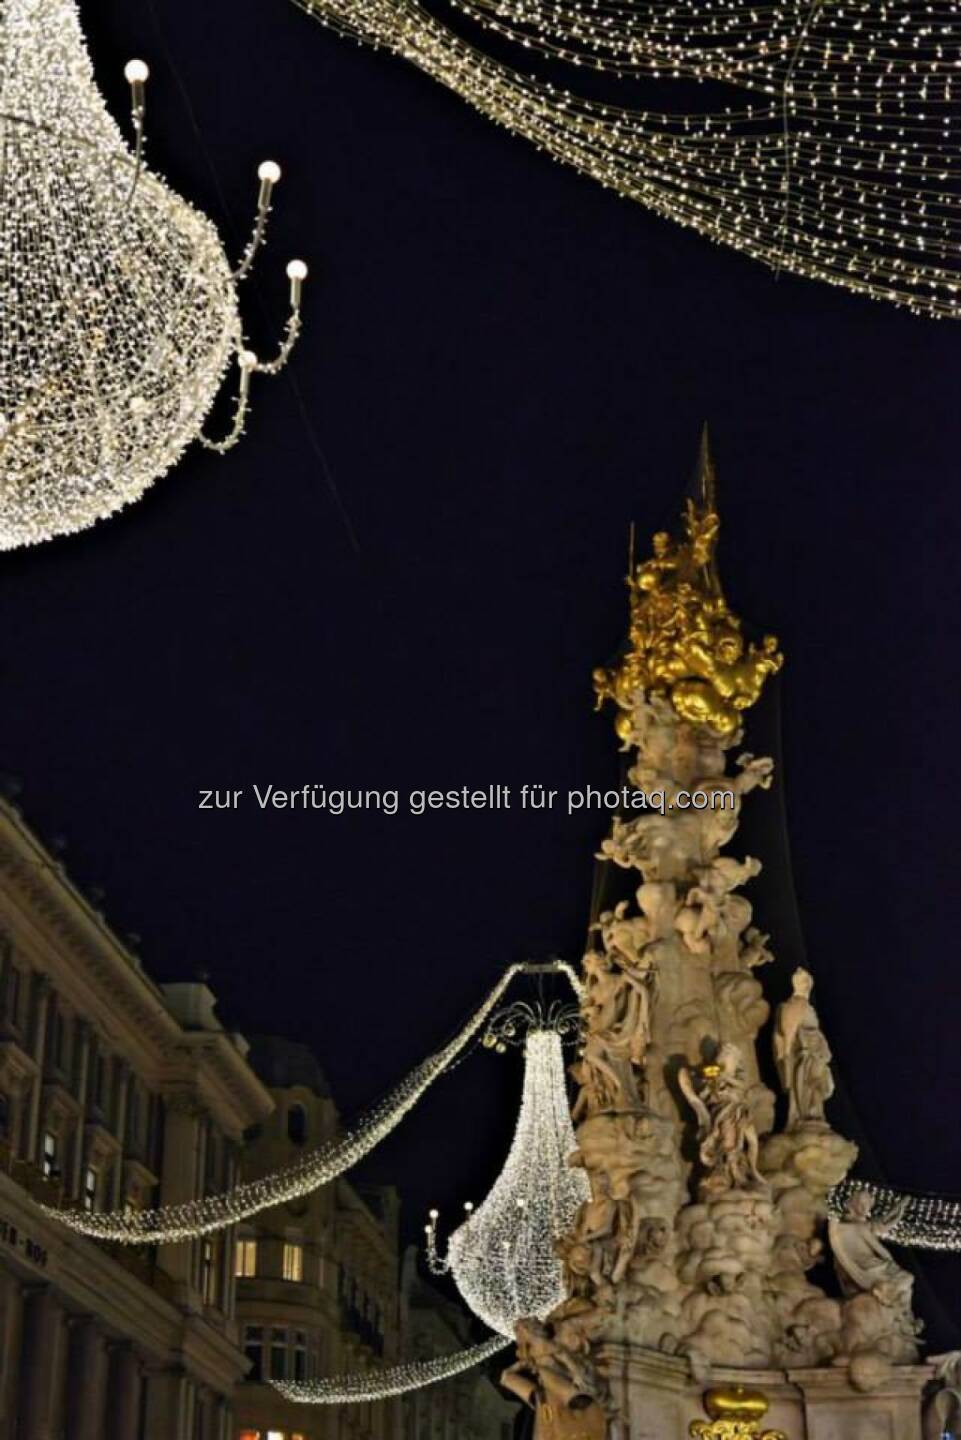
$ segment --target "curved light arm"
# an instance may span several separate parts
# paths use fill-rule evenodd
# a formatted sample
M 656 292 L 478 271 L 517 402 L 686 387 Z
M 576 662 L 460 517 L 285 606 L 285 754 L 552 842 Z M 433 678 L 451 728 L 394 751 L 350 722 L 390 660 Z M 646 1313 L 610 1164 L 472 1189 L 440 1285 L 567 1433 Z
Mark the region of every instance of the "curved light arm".
M 249 406 L 249 393 L 251 376 L 258 367 L 257 357 L 251 350 L 241 350 L 238 355 L 240 378 L 238 393 L 236 398 L 233 423 L 228 433 L 222 440 L 216 441 L 201 433 L 198 438 L 203 447 L 218 454 L 225 454 L 238 443 L 244 432 L 245 422 Z
M 145 131 L 145 92 L 146 82 L 149 77 L 149 68 L 143 60 L 133 59 L 125 65 L 124 74 L 131 91 L 131 114 L 135 138 L 134 171 L 127 199 L 128 206 L 132 200 L 142 172 Z
M 252 267 L 255 256 L 263 243 L 271 207 L 273 188 L 279 182 L 282 173 L 279 165 L 275 161 L 265 160 L 258 168 L 259 189 L 257 207 L 253 232 L 239 263 L 232 275 L 233 281 L 240 281 L 248 275 Z

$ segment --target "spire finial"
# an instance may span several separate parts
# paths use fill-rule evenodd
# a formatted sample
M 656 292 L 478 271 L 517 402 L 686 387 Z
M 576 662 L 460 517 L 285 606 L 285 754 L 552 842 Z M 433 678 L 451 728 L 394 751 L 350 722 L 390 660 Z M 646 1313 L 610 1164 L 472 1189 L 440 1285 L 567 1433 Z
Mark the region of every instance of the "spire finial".
M 702 428 L 699 448 L 697 482 L 702 505 L 707 510 L 716 512 L 716 472 L 710 442 L 709 425 L 705 419 Z

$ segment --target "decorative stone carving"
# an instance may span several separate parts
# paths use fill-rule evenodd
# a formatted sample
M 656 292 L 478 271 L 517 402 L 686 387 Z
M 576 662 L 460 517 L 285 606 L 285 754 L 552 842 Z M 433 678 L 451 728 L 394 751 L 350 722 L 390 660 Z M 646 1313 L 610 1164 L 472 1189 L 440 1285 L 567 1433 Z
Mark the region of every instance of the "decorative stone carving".
M 821 1029 L 816 1011 L 810 1000 L 814 979 L 806 969 L 797 968 L 792 977 L 792 996 L 777 1009 L 773 1044 L 775 1061 L 782 1086 L 788 1097 L 788 1130 L 803 1125 L 824 1125 L 824 1105 L 835 1090 L 831 1069 L 831 1051 Z
M 862 1363 L 866 1356 L 897 1364 L 911 1364 L 917 1357 L 917 1339 L 921 1329 L 912 1312 L 913 1276 L 897 1264 L 881 1239 L 887 1225 L 897 1218 L 898 1210 L 879 1220 L 872 1217 L 874 1198 L 870 1191 L 856 1190 L 847 1200 L 843 1218 L 828 1220 L 828 1235 L 836 1272 L 844 1300 L 842 1312 L 842 1351 L 853 1360 L 861 1357 L 860 1374 L 873 1375 Z M 876 1373 L 884 1377 L 884 1367 Z
M 740 1052 L 732 1043 L 721 1047 L 715 1062 L 703 1066 L 693 1073 L 683 1066 L 678 1073 L 679 1086 L 698 1119 L 699 1156 L 705 1172 L 699 1187 L 702 1196 L 721 1193 L 730 1189 L 766 1189 L 766 1184 L 758 1170 L 759 1142 L 747 1099 L 748 1081 Z
M 622 748 L 630 752 L 628 783 L 665 803 L 614 818 L 599 855 L 634 883 L 611 871 L 611 883 L 630 893 L 597 917 L 584 963 L 584 1042 L 571 1074 L 579 1086 L 574 1111 L 577 1149 L 570 1162 L 584 1168 L 592 1187 L 571 1232 L 560 1240 L 572 1307 L 561 1306 L 540 1330 L 525 1333 L 517 1366 L 544 1404 L 554 1408 L 586 1393 L 608 1415 L 608 1382 L 625 1405 L 625 1376 L 634 1359 L 669 1377 L 673 1393 L 718 1365 L 819 1376 L 836 1397 L 899 1395 L 902 1419 L 918 1384 L 914 1371 L 908 1383 L 890 1375 L 917 1355 L 909 1278 L 891 1258 L 866 1215 L 832 1222 L 832 1248 L 844 1292 L 839 1300 L 817 1286 L 817 1267 L 825 1258 L 829 1191 L 848 1174 L 857 1148 L 831 1129 L 824 1110 L 832 1094 L 831 1053 L 812 1002 L 810 976 L 797 971 L 791 996 L 778 1007 L 773 1047 L 789 1115 L 784 1130 L 775 1126 L 775 1098 L 761 1080 L 756 1047 L 769 1000 L 757 975 L 774 957 L 740 887 L 760 872 L 760 862 L 720 852 L 735 839 L 743 801 L 752 791 L 769 789 L 772 761 L 740 750 L 742 713 L 780 661 L 774 640 L 746 649 L 721 593 L 713 556 L 717 514 L 706 488 L 703 503 L 688 509 L 683 540 L 657 539 L 653 559 L 631 575 L 631 631 L 629 649 L 620 665 L 595 675 L 599 697 L 614 698 Z M 642 1397 L 639 1410 L 631 1410 L 630 1435 L 666 1437 L 663 1402 Z M 783 1377 L 777 1419 L 789 1414 L 802 1421 L 806 1399 Z M 588 1357 L 610 1356 L 612 1367 L 583 1368 Z M 670 1412 L 678 1434 L 691 1410 Z M 815 1440 L 846 1430 L 796 1431 Z M 699 790 L 706 797 L 700 808 L 684 803 Z

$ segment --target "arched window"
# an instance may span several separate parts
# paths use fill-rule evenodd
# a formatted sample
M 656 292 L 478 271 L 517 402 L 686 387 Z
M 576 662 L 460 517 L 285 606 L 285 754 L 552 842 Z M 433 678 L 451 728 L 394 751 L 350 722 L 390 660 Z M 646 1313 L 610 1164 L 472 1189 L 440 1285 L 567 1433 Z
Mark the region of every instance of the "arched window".
M 304 1107 L 298 1103 L 289 1107 L 287 1113 L 287 1131 L 289 1140 L 296 1144 L 304 1144 L 307 1138 L 307 1116 Z

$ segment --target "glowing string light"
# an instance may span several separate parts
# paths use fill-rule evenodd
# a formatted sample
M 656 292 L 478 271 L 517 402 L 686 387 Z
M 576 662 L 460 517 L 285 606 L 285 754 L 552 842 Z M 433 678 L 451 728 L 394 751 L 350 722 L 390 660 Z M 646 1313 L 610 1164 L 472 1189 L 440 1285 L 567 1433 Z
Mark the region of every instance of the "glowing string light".
M 409 1392 L 445 1380 L 480 1365 L 513 1342 L 500 1335 L 496 1335 L 481 1343 L 446 1356 L 365 1372 L 355 1372 L 308 1382 L 271 1381 L 272 1386 L 290 1401 L 314 1405 L 324 1405 L 376 1401 Z
M 687 0 L 674 6 L 576 4 L 529 0 L 457 0 L 457 7 L 501 36 L 556 59 L 652 77 L 719 81 L 749 92 L 744 105 L 718 105 L 713 113 L 693 114 L 631 108 L 590 98 L 500 63 L 438 21 L 418 0 L 294 0 L 331 30 L 393 52 L 417 66 L 506 128 L 628 198 L 768 265 L 937 316 L 959 314 L 958 149 L 952 127 L 958 20 L 955 6 L 851 0 L 842 7 L 793 3 L 784 6 L 696 5 Z
M 882 1223 L 885 1238 L 906 1247 L 961 1252 L 961 1200 L 931 1195 L 913 1195 L 884 1186 L 858 1180 L 846 1180 L 832 1191 L 829 1197 L 829 1212 L 836 1217 L 843 1216 L 846 1201 L 856 1192 L 869 1192 L 874 1198 L 873 1217 Z
M 48 1216 L 75 1231 L 99 1239 L 129 1245 L 168 1243 L 184 1241 L 226 1228 L 274 1206 L 308 1194 L 335 1179 L 371 1152 L 399 1123 L 440 1075 L 446 1071 L 483 1027 L 513 979 L 519 974 L 558 971 L 565 973 L 580 994 L 580 981 L 567 963 L 556 961 L 543 965 L 517 963 L 509 967 L 481 1005 L 447 1045 L 416 1067 L 389 1095 L 370 1110 L 350 1132 L 308 1153 L 300 1161 L 274 1174 L 240 1184 L 228 1191 L 177 1205 L 149 1210 L 96 1213 L 41 1207 Z

